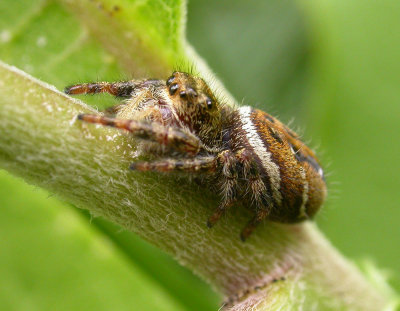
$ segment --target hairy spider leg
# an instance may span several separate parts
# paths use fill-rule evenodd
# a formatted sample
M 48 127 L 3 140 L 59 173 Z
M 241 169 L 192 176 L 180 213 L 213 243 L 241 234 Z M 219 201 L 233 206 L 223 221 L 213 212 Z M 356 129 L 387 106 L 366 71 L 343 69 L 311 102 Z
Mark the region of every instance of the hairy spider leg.
M 221 203 L 210 217 L 208 220 L 207 225 L 211 228 L 221 217 L 237 200 L 238 175 L 235 170 L 236 163 L 241 163 L 243 170 L 243 177 L 249 181 L 249 192 L 253 194 L 253 203 L 256 209 L 256 213 L 255 217 L 251 219 L 241 233 L 241 238 L 244 242 L 248 238 L 262 220 L 268 216 L 272 207 L 272 200 L 269 195 L 264 183 L 261 177 L 258 173 L 257 166 L 248 150 L 244 149 L 241 149 L 233 153 L 229 150 L 222 151 L 217 157 L 222 168 L 223 181 L 222 185 L 223 199 Z
M 251 202 L 254 207 L 256 211 L 255 217 L 249 221 L 245 228 L 241 231 L 241 238 L 244 242 L 248 238 L 262 220 L 268 216 L 273 206 L 273 201 L 269 194 L 268 190 L 260 175 L 258 170 L 257 165 L 254 160 L 250 151 L 244 148 L 238 151 L 236 155 L 240 163 L 242 163 L 243 169 L 244 178 L 248 181 L 248 188 L 247 192 L 252 194 Z
M 255 229 L 269 214 L 269 210 L 265 209 L 260 209 L 260 210 L 256 212 L 256 214 L 248 223 L 242 231 L 240 235 L 241 240 L 244 242 L 252 233 Z
M 234 153 L 229 150 L 224 150 L 217 155 L 218 162 L 222 167 L 221 185 L 222 195 L 223 196 L 222 201 L 219 206 L 215 209 L 213 214 L 209 218 L 206 225 L 210 228 L 214 226 L 215 224 L 228 209 L 235 203 L 237 199 L 238 175 L 236 171 L 237 158 Z
M 129 131 L 134 135 L 139 138 L 156 142 L 160 144 L 174 149 L 174 150 L 194 156 L 200 151 L 201 143 L 197 137 L 191 134 L 172 127 L 166 127 L 158 123 L 153 122 L 153 123 L 142 122 L 134 120 L 119 119 L 92 114 L 80 114 L 77 119 L 90 123 L 99 124 Z
M 120 97 L 130 97 L 133 91 L 139 84 L 134 81 L 127 81 L 123 82 L 116 82 L 112 83 L 106 82 L 102 82 L 86 83 L 74 85 L 65 88 L 64 92 L 69 95 L 87 94 L 108 93 L 115 96 Z
M 150 162 L 142 161 L 144 162 L 135 162 L 130 165 L 130 169 L 144 172 L 145 171 L 167 172 L 176 171 L 197 172 L 202 173 L 216 170 L 216 165 L 215 156 L 205 156 L 203 157 L 197 157 L 190 159 L 164 159 L 156 161 Z

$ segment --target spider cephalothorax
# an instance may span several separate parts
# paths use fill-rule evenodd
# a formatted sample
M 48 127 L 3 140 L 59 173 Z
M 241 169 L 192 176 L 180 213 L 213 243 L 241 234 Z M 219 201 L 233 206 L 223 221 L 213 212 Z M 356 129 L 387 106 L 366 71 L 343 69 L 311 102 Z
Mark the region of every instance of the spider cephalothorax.
M 135 162 L 130 166 L 133 170 L 166 172 L 179 171 L 198 175 L 216 183 L 218 193 L 222 193 L 221 202 L 208 220 L 208 226 L 212 227 L 227 209 L 240 200 L 252 209 L 255 214 L 240 235 L 244 241 L 262 220 L 267 218 L 273 221 L 292 223 L 311 218 L 319 209 L 326 196 L 326 187 L 323 172 L 315 155 L 299 138 L 296 134 L 275 118 L 264 112 L 247 106 L 236 108 L 221 104 L 204 81 L 200 78 L 183 72 L 175 72 L 166 80 L 135 80 L 124 82 L 108 83 L 104 82 L 75 85 L 66 89 L 67 94 L 77 94 L 106 92 L 126 99 L 124 103 L 106 111 L 107 116 L 99 115 L 79 115 L 79 119 L 92 123 L 97 123 L 126 130 L 143 141 L 142 151 L 158 156 L 159 160 L 147 162 Z

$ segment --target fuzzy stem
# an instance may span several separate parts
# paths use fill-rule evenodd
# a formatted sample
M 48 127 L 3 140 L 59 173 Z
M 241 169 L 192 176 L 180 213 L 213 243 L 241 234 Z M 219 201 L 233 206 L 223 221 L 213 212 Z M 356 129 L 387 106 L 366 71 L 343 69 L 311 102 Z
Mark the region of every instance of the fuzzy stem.
M 267 222 L 258 229 L 245 244 L 239 240 L 239 232 L 250 216 L 246 210 L 233 210 L 211 230 L 206 227 L 206 219 L 218 202 L 217 197 L 196 185 L 185 180 L 177 180 L 168 175 L 146 174 L 130 171 L 128 167 L 135 157 L 134 140 L 116 130 L 82 123 L 75 119 L 78 113 L 93 112 L 90 108 L 16 69 L 0 62 L 0 134 L 0 166 L 34 184 L 43 187 L 81 208 L 87 209 L 96 216 L 102 216 L 136 233 L 171 254 L 179 261 L 206 280 L 229 301 L 225 308 L 235 310 L 281 310 L 285 309 L 322 310 L 383 310 L 388 298 L 370 285 L 356 268 L 342 257 L 325 239 L 313 223 L 307 222 L 297 225 L 284 225 Z

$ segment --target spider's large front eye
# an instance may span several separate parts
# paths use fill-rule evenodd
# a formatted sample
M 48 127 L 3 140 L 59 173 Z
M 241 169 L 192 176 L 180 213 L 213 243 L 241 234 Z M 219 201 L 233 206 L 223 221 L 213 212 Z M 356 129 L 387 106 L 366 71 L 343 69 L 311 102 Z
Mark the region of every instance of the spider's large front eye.
M 172 84 L 175 79 L 175 77 L 173 74 L 171 77 L 170 76 L 166 82 L 166 85 L 169 86 Z
M 169 90 L 170 95 L 174 95 L 178 89 L 179 87 L 177 83 L 173 83 L 175 84 L 170 85 Z

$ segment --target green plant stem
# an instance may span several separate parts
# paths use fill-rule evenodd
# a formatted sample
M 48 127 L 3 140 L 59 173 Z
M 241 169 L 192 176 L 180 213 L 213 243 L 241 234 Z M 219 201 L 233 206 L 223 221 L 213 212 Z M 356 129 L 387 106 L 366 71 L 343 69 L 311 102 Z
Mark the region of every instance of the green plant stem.
M 0 105 L 0 166 L 23 178 L 30 183 L 43 187 L 81 208 L 88 209 L 94 216 L 102 216 L 136 233 L 171 254 L 179 261 L 206 280 L 231 302 L 225 308 L 235 310 L 243 310 L 250 306 L 257 310 L 277 310 L 282 307 L 322 310 L 383 310 L 388 301 L 388 295 L 375 289 L 356 268 L 339 254 L 325 239 L 312 222 L 296 225 L 284 225 L 267 222 L 256 231 L 246 243 L 240 241 L 239 232 L 250 216 L 246 210 L 233 210 L 211 230 L 204 225 L 207 217 L 218 203 L 218 198 L 195 184 L 166 175 L 146 174 L 129 171 L 128 166 L 136 157 L 133 139 L 116 130 L 84 124 L 76 120 L 77 113 L 94 111 L 79 101 L 70 98 L 47 85 L 10 66 L 0 63 Z

